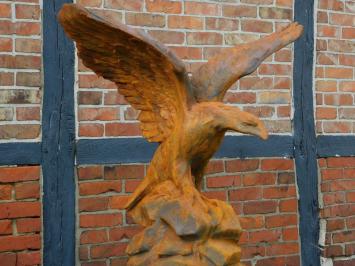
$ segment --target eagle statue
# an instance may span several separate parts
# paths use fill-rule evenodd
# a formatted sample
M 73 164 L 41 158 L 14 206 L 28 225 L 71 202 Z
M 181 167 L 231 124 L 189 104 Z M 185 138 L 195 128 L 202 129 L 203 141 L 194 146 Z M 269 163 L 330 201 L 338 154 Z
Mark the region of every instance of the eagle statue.
M 65 4 L 59 13 L 58 18 L 66 33 L 76 44 L 78 55 L 85 66 L 91 69 L 98 75 L 115 83 L 119 93 L 123 95 L 130 105 L 141 112 L 138 117 L 143 136 L 150 142 L 158 142 L 159 145 L 152 159 L 144 179 L 128 200 L 126 206 L 135 221 L 147 228 L 133 238 L 126 251 L 129 256 L 128 265 L 240 265 L 240 249 L 237 244 L 241 231 L 239 221 L 231 206 L 221 201 L 206 198 L 199 191 L 207 163 L 219 147 L 227 130 L 256 135 L 263 139 L 267 138 L 268 134 L 263 122 L 253 115 L 222 102 L 226 92 L 237 80 L 253 72 L 270 55 L 299 38 L 303 31 L 303 27 L 297 23 L 292 23 L 282 30 L 256 41 L 225 49 L 189 75 L 184 64 L 173 52 L 141 30 L 130 28 L 122 24 L 113 24 L 76 4 Z

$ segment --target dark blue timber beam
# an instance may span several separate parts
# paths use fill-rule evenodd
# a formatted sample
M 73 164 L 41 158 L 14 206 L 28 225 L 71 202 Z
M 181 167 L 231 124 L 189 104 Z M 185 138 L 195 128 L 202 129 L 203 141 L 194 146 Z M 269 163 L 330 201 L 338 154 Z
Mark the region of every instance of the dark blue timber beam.
M 336 157 L 343 156 L 341 157 L 350 156 L 355 156 L 355 136 L 348 136 L 344 135 L 340 136 L 322 135 L 324 136 L 318 136 L 317 139 L 317 156 L 321 158 L 330 157 Z
M 41 143 L 37 142 L 26 143 L 24 142 L 18 142 L 16 143 L 0 143 L 0 165 L 37 165 L 41 163 Z
M 127 163 L 146 163 L 150 161 L 157 147 L 157 144 L 149 143 L 144 138 L 117 138 L 115 139 L 83 139 L 78 141 L 77 146 L 77 164 L 104 164 Z M 250 136 L 226 136 L 220 148 L 213 158 L 230 158 L 265 157 L 293 157 L 293 140 L 292 136 L 281 136 L 276 135 L 268 137 L 270 138 L 266 141 Z
M 74 44 L 67 39 L 57 21 L 57 14 L 63 4 L 73 1 L 57 0 L 44 0 L 43 5 L 43 55 L 44 89 L 42 125 L 42 162 L 44 191 L 43 200 L 44 243 L 43 252 L 43 261 L 45 266 L 55 266 L 59 265 L 70 266 L 75 265 L 75 189 L 74 172 L 75 130 L 74 103 Z
M 293 92 L 295 109 L 294 118 L 294 140 L 296 173 L 299 192 L 299 229 L 301 241 L 301 258 L 303 266 L 315 266 L 320 265 L 320 250 L 318 246 L 319 236 L 318 192 L 318 186 L 316 140 L 313 102 L 313 69 L 314 47 L 314 0 L 296 0 L 294 8 L 295 20 L 304 26 L 304 35 L 295 43 L 294 56 L 294 67 L 293 80 L 294 88 Z

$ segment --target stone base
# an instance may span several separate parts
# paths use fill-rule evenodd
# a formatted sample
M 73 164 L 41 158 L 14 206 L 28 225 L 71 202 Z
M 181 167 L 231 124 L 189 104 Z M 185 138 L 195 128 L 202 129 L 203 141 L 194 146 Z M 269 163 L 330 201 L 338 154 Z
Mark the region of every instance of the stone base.
M 241 233 L 241 229 L 239 221 L 234 211 L 231 206 L 222 201 L 209 199 L 200 194 L 194 187 L 190 186 L 182 191 L 175 186 L 171 181 L 166 181 L 158 186 L 152 191 L 130 212 L 136 222 L 148 227 L 134 237 L 128 246 L 126 252 L 130 257 L 127 265 L 132 266 L 164 265 L 169 266 L 179 265 L 208 266 L 236 265 L 240 266 L 240 260 L 241 252 L 240 248 L 237 244 Z

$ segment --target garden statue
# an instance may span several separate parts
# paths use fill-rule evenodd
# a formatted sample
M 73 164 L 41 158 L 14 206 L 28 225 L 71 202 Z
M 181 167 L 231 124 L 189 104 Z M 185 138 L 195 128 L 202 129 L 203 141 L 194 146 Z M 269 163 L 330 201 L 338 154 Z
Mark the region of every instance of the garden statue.
M 85 66 L 93 70 L 96 74 L 117 84 L 118 90 L 135 109 L 140 110 L 139 119 L 143 136 L 149 141 L 160 143 L 149 166 L 146 176 L 127 203 L 126 208 L 132 216 L 135 222 L 146 227 L 143 231 L 133 237 L 126 251 L 129 256 L 128 265 L 167 265 L 239 265 L 241 251 L 238 242 L 241 231 L 240 223 L 231 206 L 224 202 L 207 198 L 199 192 L 205 167 L 219 146 L 227 130 L 257 135 L 263 139 L 269 137 L 264 125 L 257 117 L 232 106 L 222 104 L 223 97 L 230 86 L 242 77 L 251 73 L 270 55 L 299 38 L 304 28 L 296 23 L 292 23 L 284 29 L 254 42 L 229 48 L 215 56 L 189 76 L 182 62 L 166 47 L 142 31 L 111 23 L 74 4 L 63 6 L 59 14 L 59 20 L 68 36 L 76 42 L 78 54 Z

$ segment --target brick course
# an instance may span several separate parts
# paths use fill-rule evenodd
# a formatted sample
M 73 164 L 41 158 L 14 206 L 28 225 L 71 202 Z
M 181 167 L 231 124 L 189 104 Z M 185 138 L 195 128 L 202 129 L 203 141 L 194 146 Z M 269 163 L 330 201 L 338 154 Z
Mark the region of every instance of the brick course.
M 299 247 L 297 203 L 293 161 L 288 159 L 266 159 L 229 160 L 214 160 L 208 165 L 206 178 L 203 183 L 203 193 L 209 197 L 228 201 L 240 216 L 241 223 L 244 230 L 240 241 L 243 253 L 243 260 L 245 264 L 268 265 L 276 262 L 280 265 L 299 265 Z M 130 238 L 143 228 L 134 224 L 129 216 L 121 210 L 130 193 L 136 188 L 144 175 L 147 165 L 136 164 L 132 165 L 79 166 L 78 171 L 78 186 L 79 226 L 78 230 L 79 242 L 78 249 L 81 265 L 125 265 L 125 248 Z
M 24 167 L 16 166 L 11 167 L 0 167 L 0 264 L 8 266 L 31 265 L 41 265 L 41 242 L 41 234 L 42 230 L 40 190 L 40 166 L 28 166 Z

